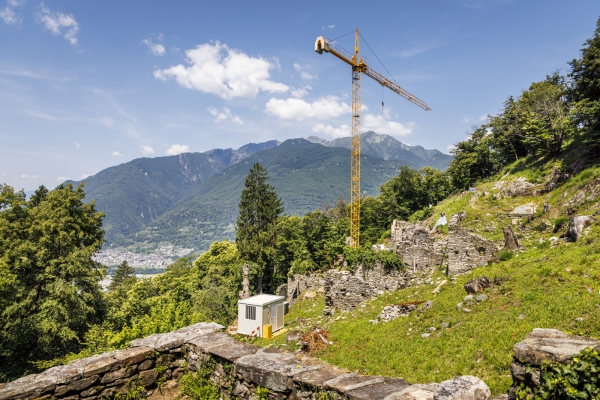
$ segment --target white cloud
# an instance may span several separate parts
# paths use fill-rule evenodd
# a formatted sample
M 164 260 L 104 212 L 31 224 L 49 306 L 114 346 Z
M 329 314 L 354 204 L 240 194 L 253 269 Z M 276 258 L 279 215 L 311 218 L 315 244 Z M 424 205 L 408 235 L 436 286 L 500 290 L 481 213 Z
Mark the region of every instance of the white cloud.
M 311 80 L 315 78 L 315 76 L 305 71 L 303 67 L 299 64 L 298 63 L 294 63 L 294 65 L 293 65 L 295 70 L 300 73 L 300 77 L 303 79 L 307 80 Z
M 76 148 L 76 149 L 80 149 L 81 147 L 80 143 L 76 142 L 74 142 L 74 144 Z
M 466 124 L 467 124 L 473 120 L 471 116 L 468 115 L 464 117 L 461 121 L 461 123 Z
M 89 177 L 91 175 L 86 174 L 82 174 L 81 179 L 85 179 Z
M 242 125 L 244 123 L 239 116 L 232 114 L 230 109 L 226 107 L 222 107 L 221 112 L 213 107 L 207 109 L 215 118 L 214 122 L 217 123 L 222 122 L 228 119 L 235 123 Z
M 216 42 L 199 45 L 195 48 L 186 51 L 187 60 L 190 65 L 186 67 L 181 64 L 167 69 L 154 71 L 154 76 L 159 79 L 166 80 L 172 77 L 183 87 L 211 94 L 226 99 L 241 97 L 254 98 L 261 90 L 272 93 L 288 91 L 289 87 L 284 84 L 270 80 L 270 70 L 278 65 L 261 57 L 251 57 L 236 49 L 230 49 L 227 45 Z
M 39 20 L 44 24 L 45 28 L 51 31 L 55 35 L 61 35 L 64 27 L 64 37 L 68 40 L 70 44 L 75 45 L 77 44 L 77 34 L 79 27 L 77 22 L 72 14 L 64 14 L 57 12 L 51 12 L 47 6 L 43 3 L 40 4 L 41 11 L 38 15 Z
M 66 181 L 67 179 L 66 177 L 60 176 L 55 180 L 60 181 Z
M 163 44 L 159 43 L 154 43 L 151 38 L 147 38 L 142 40 L 142 43 L 146 45 L 152 54 L 158 56 L 163 56 L 166 52 L 165 46 Z M 162 42 L 163 38 L 163 34 L 159 34 L 158 39 L 159 42 Z
M 7 0 L 7 4 L 13 7 L 18 7 L 24 4 L 25 2 L 25 0 Z
M 379 134 L 385 134 L 393 136 L 407 136 L 411 134 L 415 123 L 411 122 L 403 124 L 389 120 L 389 112 L 384 115 L 365 114 L 362 121 L 361 128 L 361 132 L 373 131 Z
M 22 174 L 21 177 L 23 179 L 28 179 L 33 180 L 31 179 L 36 179 L 39 177 L 36 175 L 32 175 Z
M 183 153 L 190 152 L 189 146 L 188 145 L 174 144 L 166 151 L 166 154 L 171 155 L 177 155 Z
M 16 25 L 20 24 L 21 20 L 21 18 L 11 9 L 7 7 L 3 10 L 0 10 L 0 18 L 2 18 L 7 25 Z
M 300 88 L 292 88 L 291 90 L 291 94 L 292 96 L 297 98 L 301 98 L 307 95 L 309 90 L 310 90 L 314 89 L 310 86 L 307 85 Z
M 483 122 L 487 120 L 488 120 L 489 116 L 488 118 L 488 114 L 485 114 L 479 117 L 479 121 Z
M 333 25 L 328 25 L 327 27 L 323 26 L 322 27 L 323 30 L 327 29 L 326 28 L 330 30 L 336 27 L 334 26 L 336 25 L 331 24 Z
M 318 124 L 312 127 L 312 131 L 316 133 L 320 133 L 336 138 L 345 137 L 350 136 L 351 133 L 350 126 L 345 124 L 341 125 L 338 129 L 330 125 Z
M 308 119 L 326 120 L 340 116 L 351 111 L 351 107 L 346 103 L 340 101 L 338 97 L 332 96 L 325 96 L 310 103 L 298 98 L 278 99 L 272 98 L 267 102 L 265 111 L 268 115 L 277 117 L 283 120 L 289 120 L 302 121 Z
M 112 156 L 116 156 L 119 157 L 123 155 L 117 151 L 112 151 L 111 154 Z
M 155 152 L 155 151 L 152 147 L 147 145 L 144 145 L 140 147 L 140 150 L 142 154 L 147 155 L 154 154 Z

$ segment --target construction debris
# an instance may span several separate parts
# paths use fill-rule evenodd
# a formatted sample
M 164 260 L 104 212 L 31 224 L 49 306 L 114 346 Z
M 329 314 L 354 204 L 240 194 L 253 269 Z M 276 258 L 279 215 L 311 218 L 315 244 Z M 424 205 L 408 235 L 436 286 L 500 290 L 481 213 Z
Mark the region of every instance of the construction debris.
M 333 343 L 327 340 L 330 336 L 330 333 L 321 327 L 315 326 L 310 330 L 302 335 L 301 336 L 299 341 L 302 346 L 302 351 L 311 354 L 316 351 L 323 349 L 332 344 Z

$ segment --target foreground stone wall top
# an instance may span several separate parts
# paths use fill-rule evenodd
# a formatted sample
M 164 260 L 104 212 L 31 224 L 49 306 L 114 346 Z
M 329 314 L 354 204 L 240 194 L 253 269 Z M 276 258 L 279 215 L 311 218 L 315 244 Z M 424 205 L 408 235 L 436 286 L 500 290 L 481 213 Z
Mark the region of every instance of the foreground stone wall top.
M 177 380 L 187 371 L 209 370 L 211 384 L 218 388 L 223 398 L 234 398 L 248 400 L 256 398 L 258 387 L 268 388 L 270 399 L 316 399 L 318 395 L 329 394 L 330 398 L 366 400 L 401 399 L 467 399 L 487 400 L 491 394 L 484 382 L 475 377 L 460 377 L 440 384 L 412 385 L 402 379 L 363 375 L 349 372 L 325 363 L 318 359 L 301 353 L 294 353 L 273 349 L 265 349 L 237 341 L 222 331 L 223 326 L 212 323 L 200 323 L 170 333 L 153 335 L 133 341 L 130 348 L 73 361 L 67 365 L 55 367 L 36 375 L 30 375 L 3 385 L 0 389 L 0 400 L 51 399 L 63 399 L 68 400 L 110 398 L 126 395 L 142 385 L 149 395 L 156 386 L 156 381 Z

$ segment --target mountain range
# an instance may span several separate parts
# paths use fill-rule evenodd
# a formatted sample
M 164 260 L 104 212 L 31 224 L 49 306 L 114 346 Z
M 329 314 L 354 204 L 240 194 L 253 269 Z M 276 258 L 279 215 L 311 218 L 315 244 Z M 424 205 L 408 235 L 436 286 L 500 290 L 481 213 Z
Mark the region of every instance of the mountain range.
M 256 161 L 267 168 L 271 183 L 283 199 L 287 215 L 299 215 L 349 196 L 349 176 L 350 142 L 348 138 L 327 141 L 313 136 L 306 139 L 291 139 L 281 143 L 274 140 L 258 144 L 250 143 L 238 149 L 216 149 L 201 153 L 185 153 L 175 156 L 136 159 L 107 169 L 74 184 L 84 182 L 88 200 L 96 200 L 97 209 L 105 212 L 104 226 L 108 246 L 121 247 L 140 252 L 151 252 L 160 247 L 172 245 L 192 251 L 205 250 L 214 240 L 234 239 L 239 197 L 248 171 Z M 361 179 L 363 195 L 375 195 L 380 185 L 394 176 L 400 164 L 419 168 L 427 165 L 445 169 L 452 158 L 436 150 L 426 150 L 419 146 L 408 146 L 389 136 L 368 132 L 362 136 Z

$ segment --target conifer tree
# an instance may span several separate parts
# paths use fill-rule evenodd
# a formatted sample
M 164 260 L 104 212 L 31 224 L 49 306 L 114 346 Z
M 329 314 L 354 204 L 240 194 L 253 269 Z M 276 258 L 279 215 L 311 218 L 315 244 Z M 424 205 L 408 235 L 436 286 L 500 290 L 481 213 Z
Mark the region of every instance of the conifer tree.
M 242 192 L 239 207 L 239 216 L 237 220 L 236 241 L 240 257 L 255 264 L 258 268 L 257 273 L 257 292 L 262 293 L 263 281 L 270 290 L 271 278 L 274 272 L 274 264 L 276 237 L 276 225 L 279 217 L 284 211 L 283 204 L 273 187 L 268 182 L 268 175 L 266 169 L 259 163 L 255 163 L 251 169 L 245 181 L 245 186 Z
M 129 265 L 127 261 L 123 261 L 117 268 L 114 275 L 112 280 L 109 286 L 109 290 L 112 291 L 118 288 L 124 284 L 127 281 L 135 280 L 135 269 Z

